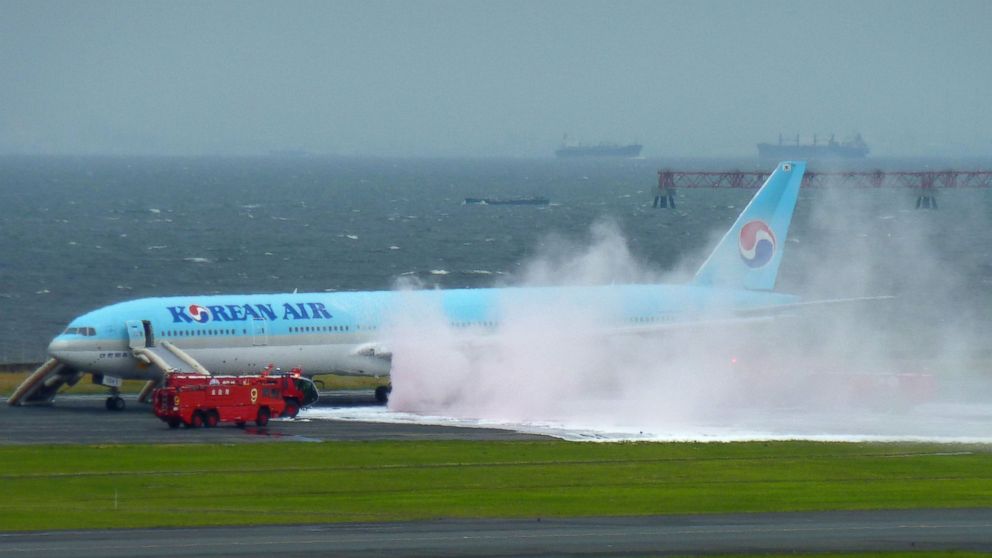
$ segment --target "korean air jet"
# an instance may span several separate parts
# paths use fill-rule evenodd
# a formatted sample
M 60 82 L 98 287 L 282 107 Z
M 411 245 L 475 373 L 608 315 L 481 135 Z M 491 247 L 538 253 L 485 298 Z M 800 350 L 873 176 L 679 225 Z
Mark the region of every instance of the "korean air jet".
M 389 375 L 392 354 L 385 335 L 390 319 L 429 307 L 455 327 L 495 334 L 508 307 L 554 310 L 560 303 L 591 304 L 611 310 L 603 324 L 603 335 L 631 333 L 643 334 L 706 321 L 744 321 L 798 304 L 798 297 L 773 292 L 787 234 L 805 169 L 805 162 L 784 162 L 779 164 L 688 284 L 636 284 L 575 287 L 551 287 L 194 296 L 146 298 L 112 304 L 77 317 L 48 345 L 49 360 L 28 377 L 7 401 L 12 405 L 51 403 L 62 385 L 73 385 L 89 372 L 95 382 L 111 387 L 107 409 L 124 409 L 118 390 L 122 379 L 148 380 L 142 398 L 170 371 L 210 374 L 257 373 L 271 364 L 284 369 L 302 368 L 307 375 L 330 373 L 381 376 Z M 375 394 L 382 401 L 389 395 L 384 385 Z

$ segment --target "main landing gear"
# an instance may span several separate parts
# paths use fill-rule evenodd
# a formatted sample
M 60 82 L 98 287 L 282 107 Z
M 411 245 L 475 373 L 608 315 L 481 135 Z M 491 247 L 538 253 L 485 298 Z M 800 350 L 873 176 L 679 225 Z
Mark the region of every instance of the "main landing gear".
M 375 387 L 374 395 L 377 402 L 384 404 L 388 402 L 389 395 L 391 392 L 391 384 L 387 385 Z
M 106 409 L 112 411 L 123 411 L 126 406 L 125 400 L 118 395 L 113 395 L 108 397 L 105 403 Z
M 120 396 L 119 389 L 113 387 L 110 394 L 105 403 L 106 409 L 110 411 L 123 411 L 126 405 L 124 399 Z

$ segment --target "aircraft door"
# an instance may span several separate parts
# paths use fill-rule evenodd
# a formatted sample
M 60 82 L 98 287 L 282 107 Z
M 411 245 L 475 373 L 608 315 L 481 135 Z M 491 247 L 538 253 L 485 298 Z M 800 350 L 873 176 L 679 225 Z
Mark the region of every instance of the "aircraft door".
M 252 331 L 252 342 L 253 346 L 263 346 L 267 345 L 267 320 L 257 318 L 252 320 L 251 333 Z
M 155 337 L 153 328 L 151 322 L 148 320 L 142 320 L 142 324 L 145 342 L 145 347 L 153 347 L 155 344 Z
M 129 341 L 128 345 L 131 350 L 146 347 L 144 324 L 140 321 L 130 320 L 125 322 Z

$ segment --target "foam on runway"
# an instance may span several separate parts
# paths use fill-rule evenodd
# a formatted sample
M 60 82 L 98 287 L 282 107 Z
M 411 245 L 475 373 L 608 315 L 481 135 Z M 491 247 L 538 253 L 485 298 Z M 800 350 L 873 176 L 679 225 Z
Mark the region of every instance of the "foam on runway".
M 862 412 L 857 421 L 840 428 L 829 416 L 801 409 L 780 409 L 756 411 L 739 416 L 733 425 L 708 422 L 658 424 L 650 426 L 604 420 L 603 408 L 588 407 L 590 419 L 586 421 L 562 422 L 547 421 L 519 422 L 453 417 L 392 411 L 381 406 L 334 408 L 323 407 L 307 410 L 303 416 L 310 419 L 373 422 L 396 424 L 417 424 L 474 428 L 488 428 L 551 436 L 570 441 L 611 442 L 619 441 L 706 442 L 800 440 L 847 442 L 894 441 L 953 443 L 992 443 L 992 404 L 928 403 L 905 412 Z

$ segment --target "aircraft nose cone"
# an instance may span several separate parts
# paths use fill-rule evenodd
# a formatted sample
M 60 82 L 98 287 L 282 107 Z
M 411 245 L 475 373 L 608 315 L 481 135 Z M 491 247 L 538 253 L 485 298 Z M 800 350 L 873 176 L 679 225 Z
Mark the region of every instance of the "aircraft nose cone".
M 57 358 L 61 360 L 72 347 L 71 341 L 63 339 L 57 338 L 51 341 L 48 347 L 48 354 L 53 357 Z

